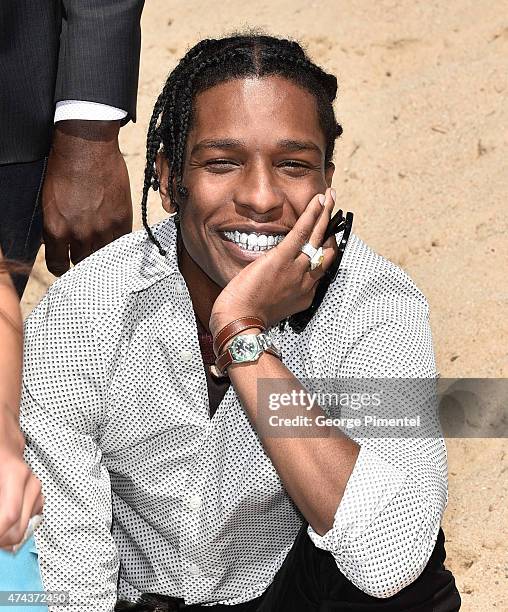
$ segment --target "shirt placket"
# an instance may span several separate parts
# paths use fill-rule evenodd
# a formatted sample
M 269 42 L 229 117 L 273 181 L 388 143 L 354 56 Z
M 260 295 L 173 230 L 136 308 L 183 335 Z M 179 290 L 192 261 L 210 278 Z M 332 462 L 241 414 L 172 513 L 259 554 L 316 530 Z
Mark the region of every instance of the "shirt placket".
M 189 458 L 187 474 L 182 480 L 180 495 L 181 514 L 179 518 L 179 547 L 181 586 L 183 597 L 188 602 L 203 600 L 212 592 L 214 580 L 205 561 L 208 552 L 204 547 L 206 534 L 202 533 L 202 514 L 205 510 L 203 479 L 213 477 L 207 469 L 207 462 L 204 453 L 204 445 L 211 432 L 211 424 L 208 413 L 207 391 L 206 378 L 202 362 L 192 303 L 183 277 L 177 273 L 175 280 L 175 291 L 185 322 L 185 333 L 177 353 L 179 364 L 178 372 L 183 381 L 189 380 L 191 371 L 196 372 L 199 377 L 200 390 L 188 388 L 189 402 L 195 403 L 198 396 L 203 400 L 199 408 L 203 423 L 202 434 L 197 441 L 193 458 Z M 201 386 L 206 391 L 203 395 Z

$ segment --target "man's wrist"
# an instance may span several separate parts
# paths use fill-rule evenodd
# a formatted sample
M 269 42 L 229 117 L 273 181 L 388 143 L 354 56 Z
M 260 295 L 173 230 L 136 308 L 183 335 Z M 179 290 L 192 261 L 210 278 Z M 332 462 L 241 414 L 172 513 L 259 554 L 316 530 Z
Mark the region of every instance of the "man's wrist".
M 280 360 L 282 358 L 278 341 L 272 334 L 271 330 L 266 330 L 255 327 L 244 329 L 235 334 L 225 342 L 222 350 L 215 363 L 215 367 L 218 372 L 224 375 L 228 369 L 236 364 L 244 365 L 256 363 L 263 354 L 267 353 L 271 354 Z
M 213 343 L 213 347 L 216 357 L 221 353 L 224 346 L 227 341 L 247 329 L 254 328 L 260 329 L 262 332 L 267 328 L 263 320 L 258 317 L 246 316 L 242 316 L 231 321 L 221 328 L 214 337 Z
M 93 176 L 97 179 L 111 174 L 111 163 L 117 163 L 118 158 L 121 154 L 118 145 L 119 122 L 74 120 L 56 123 L 54 131 L 48 171 L 48 176 L 63 164 L 66 176 L 81 177 Z
M 74 154 L 79 154 L 84 144 L 99 150 L 101 149 L 114 151 L 118 151 L 118 137 L 120 126 L 120 121 L 100 121 L 78 120 L 69 120 L 55 124 L 52 146 L 61 153 Z
M 210 318 L 209 325 L 210 332 L 215 340 L 221 330 L 234 321 L 241 319 L 245 317 L 254 318 L 262 322 L 264 321 L 263 317 L 256 315 L 245 315 L 245 313 L 235 313 L 227 314 L 221 313 L 220 315 L 216 314 L 212 314 Z M 263 327 L 267 328 L 266 326 L 263 322 Z

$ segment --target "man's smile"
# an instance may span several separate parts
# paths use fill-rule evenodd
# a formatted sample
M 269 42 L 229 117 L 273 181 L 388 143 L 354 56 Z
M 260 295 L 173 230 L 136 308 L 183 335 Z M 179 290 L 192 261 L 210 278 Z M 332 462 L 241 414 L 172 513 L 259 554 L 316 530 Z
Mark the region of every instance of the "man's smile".
M 287 233 L 279 233 L 243 231 L 248 228 L 237 228 L 239 229 L 223 230 L 216 231 L 223 245 L 228 254 L 235 260 L 243 265 L 243 266 L 262 256 L 268 251 L 276 246 L 283 240 Z
M 221 234 L 228 240 L 233 242 L 241 248 L 248 251 L 265 251 L 272 248 L 281 242 L 284 238 L 286 234 L 278 234 L 251 232 L 242 232 L 237 230 L 235 231 L 225 231 Z

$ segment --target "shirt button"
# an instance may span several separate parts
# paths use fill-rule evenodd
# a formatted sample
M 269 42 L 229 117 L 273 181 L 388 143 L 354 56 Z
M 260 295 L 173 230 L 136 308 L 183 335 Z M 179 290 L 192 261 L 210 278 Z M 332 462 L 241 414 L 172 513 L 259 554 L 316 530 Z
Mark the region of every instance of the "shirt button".
M 202 500 L 199 494 L 194 494 L 189 497 L 188 502 L 188 506 L 191 510 L 195 510 L 200 508 L 202 504 Z
M 175 284 L 175 288 L 178 294 L 179 293 L 183 293 L 184 291 L 185 286 L 184 283 L 178 280 Z
M 180 353 L 180 357 L 183 362 L 188 362 L 192 360 L 192 353 L 188 350 L 182 350 Z
M 201 572 L 199 567 L 197 564 L 191 563 L 189 566 L 189 573 L 194 576 L 198 576 Z

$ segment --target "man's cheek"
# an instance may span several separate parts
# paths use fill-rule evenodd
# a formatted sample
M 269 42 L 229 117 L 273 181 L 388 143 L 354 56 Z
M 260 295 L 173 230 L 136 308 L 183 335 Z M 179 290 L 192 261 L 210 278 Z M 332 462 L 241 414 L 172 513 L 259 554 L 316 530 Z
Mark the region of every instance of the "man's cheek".
M 319 193 L 324 193 L 327 187 L 326 182 L 324 180 L 317 180 L 309 181 L 309 183 L 298 190 L 295 190 L 290 196 L 288 193 L 287 199 L 292 205 L 297 214 L 298 218 L 302 214 L 314 196 Z

